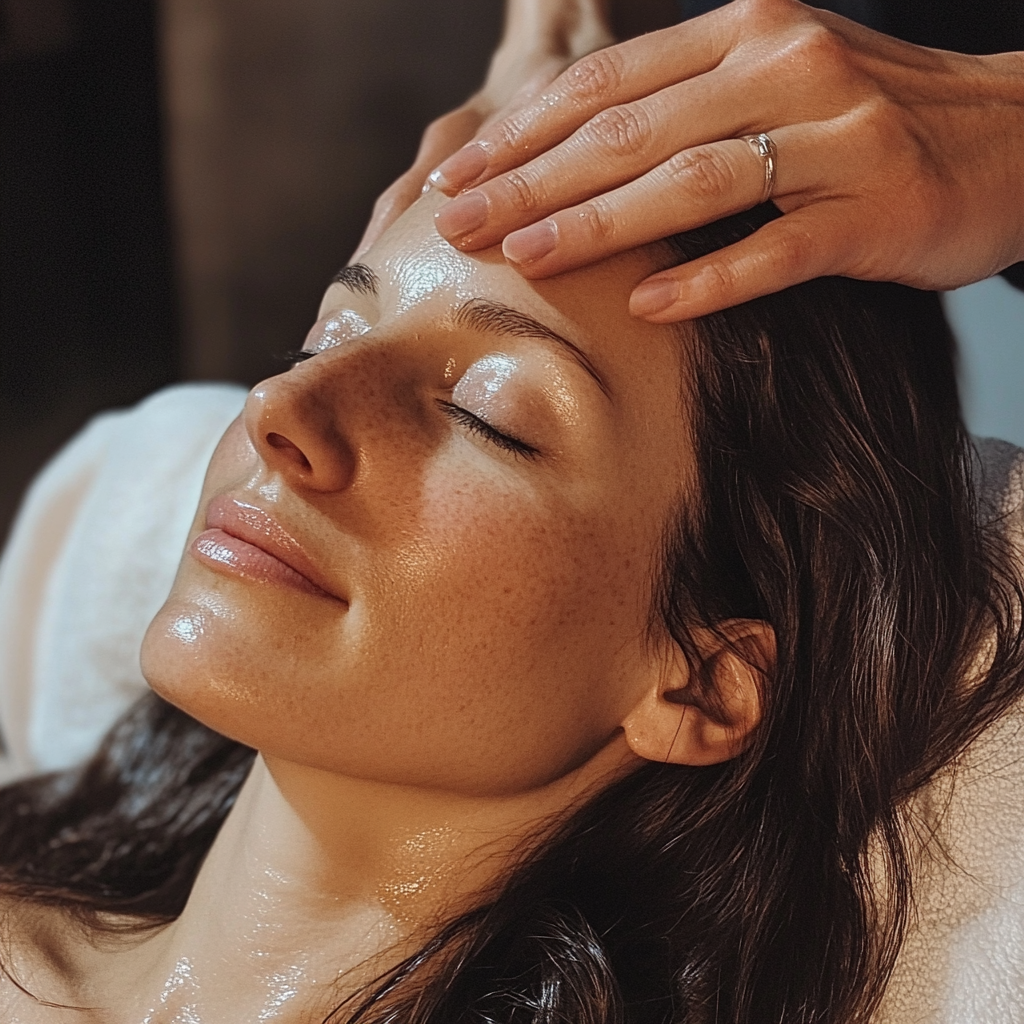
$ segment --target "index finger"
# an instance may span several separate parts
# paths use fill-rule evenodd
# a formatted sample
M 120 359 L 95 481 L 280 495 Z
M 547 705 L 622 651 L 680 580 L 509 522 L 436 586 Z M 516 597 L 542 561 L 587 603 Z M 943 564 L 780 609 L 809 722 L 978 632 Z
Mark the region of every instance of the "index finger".
M 561 142 L 600 111 L 617 104 L 631 102 L 678 82 L 706 73 L 719 65 L 734 44 L 733 19 L 716 10 L 693 20 L 612 46 L 584 57 L 560 75 L 544 93 L 520 109 L 484 129 L 477 137 L 442 163 L 428 178 L 431 184 L 450 195 L 517 166 Z

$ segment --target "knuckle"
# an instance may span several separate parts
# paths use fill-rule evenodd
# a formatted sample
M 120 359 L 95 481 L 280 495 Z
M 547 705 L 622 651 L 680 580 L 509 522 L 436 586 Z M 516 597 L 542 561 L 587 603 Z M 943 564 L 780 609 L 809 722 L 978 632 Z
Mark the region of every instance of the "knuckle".
M 892 112 L 885 98 L 874 97 L 859 104 L 848 118 L 850 129 L 856 132 L 859 148 L 870 153 L 873 159 L 881 149 L 887 148 L 892 149 L 897 140 L 902 138 L 901 126 L 893 123 Z
M 629 157 L 638 155 L 649 147 L 653 138 L 653 127 L 649 116 L 639 105 L 613 107 L 599 113 L 581 130 L 582 140 L 589 142 L 613 157 Z
M 609 205 L 601 200 L 593 200 L 580 206 L 577 211 L 577 215 L 589 239 L 600 244 L 607 244 L 613 241 L 619 233 L 619 220 Z
M 543 201 L 543 188 L 539 181 L 519 170 L 508 171 L 502 178 L 501 185 L 505 200 L 514 211 L 524 213 L 531 213 L 540 207 Z
M 701 200 L 713 200 L 729 193 L 736 184 L 736 173 L 730 162 L 715 147 L 701 147 L 676 154 L 664 164 L 666 174 L 674 187 Z
M 933 197 L 929 186 L 941 184 L 945 172 L 935 158 L 936 151 L 942 149 L 932 145 L 927 137 L 922 135 L 904 112 L 894 108 L 886 97 L 875 97 L 860 106 L 847 120 L 849 138 L 855 142 L 845 163 L 857 193 L 867 194 L 885 191 L 912 205 L 918 196 L 926 196 L 929 202 Z
M 933 150 L 928 140 L 917 131 L 913 122 L 906 112 L 894 107 L 887 97 L 876 97 L 864 104 L 856 120 L 857 141 L 861 152 L 870 154 L 872 159 L 884 165 L 895 164 L 898 172 L 912 179 L 937 168 L 932 158 Z
M 531 128 L 529 120 L 525 120 L 519 110 L 502 118 L 488 126 L 481 136 L 489 141 L 498 152 L 519 152 L 522 147 L 522 135 Z
M 848 46 L 840 34 L 827 26 L 814 22 L 802 27 L 793 43 L 785 49 L 785 56 L 790 60 L 796 59 L 801 68 L 805 68 L 812 73 L 818 73 L 832 77 L 846 65 L 849 55 Z
M 743 21 L 748 21 L 760 31 L 776 29 L 792 17 L 799 5 L 790 0 L 740 0 L 735 6 L 735 15 Z
M 732 263 L 718 259 L 714 259 L 701 268 L 700 275 L 702 290 L 717 299 L 732 296 L 737 290 L 741 280 L 737 270 Z
M 603 103 L 615 95 L 622 83 L 624 68 L 622 58 L 615 49 L 611 48 L 598 51 L 585 57 L 578 61 L 563 73 L 563 94 L 581 106 L 589 106 Z
M 775 8 L 774 0 L 741 0 L 733 6 L 737 16 L 751 18 L 764 15 L 769 13 Z
M 790 228 L 780 234 L 772 251 L 774 269 L 780 271 L 786 278 L 794 280 L 801 276 L 800 271 L 807 265 L 813 254 L 815 245 L 815 238 L 805 229 Z

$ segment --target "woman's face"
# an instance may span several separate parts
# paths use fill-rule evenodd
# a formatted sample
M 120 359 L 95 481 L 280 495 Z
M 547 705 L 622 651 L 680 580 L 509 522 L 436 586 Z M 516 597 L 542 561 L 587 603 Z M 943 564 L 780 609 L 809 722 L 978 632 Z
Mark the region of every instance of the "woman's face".
M 190 540 L 169 599 L 150 628 L 143 650 L 143 668 L 156 691 L 219 731 L 278 757 L 349 775 L 475 794 L 517 793 L 550 782 L 586 761 L 612 738 L 666 654 L 648 627 L 664 529 L 688 485 L 691 447 L 682 409 L 682 352 L 677 332 L 634 320 L 627 314 L 628 293 L 653 268 L 649 257 L 636 252 L 550 281 L 528 282 L 506 266 L 498 250 L 464 256 L 436 236 L 431 215 L 443 198 L 429 195 L 415 205 L 327 295 L 305 346 L 314 356 L 256 387 L 212 459 Z

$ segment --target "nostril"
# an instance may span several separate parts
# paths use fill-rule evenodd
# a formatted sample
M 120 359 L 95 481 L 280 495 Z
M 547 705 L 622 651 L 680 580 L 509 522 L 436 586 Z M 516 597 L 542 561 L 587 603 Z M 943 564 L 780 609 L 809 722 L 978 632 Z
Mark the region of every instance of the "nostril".
M 299 447 L 284 436 L 276 432 L 269 432 L 266 436 L 266 442 L 273 448 L 289 455 L 297 461 L 303 469 L 311 469 L 311 464 Z

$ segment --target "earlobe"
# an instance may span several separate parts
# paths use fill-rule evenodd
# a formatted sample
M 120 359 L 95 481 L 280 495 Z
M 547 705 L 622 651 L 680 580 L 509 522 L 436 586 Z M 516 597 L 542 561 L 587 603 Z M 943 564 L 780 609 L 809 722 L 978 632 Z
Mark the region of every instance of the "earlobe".
M 671 659 L 652 665 L 651 683 L 622 723 L 628 746 L 639 756 L 652 761 L 700 766 L 724 762 L 743 752 L 761 718 L 761 693 L 764 682 L 771 674 L 775 661 L 775 640 L 772 628 L 760 620 L 729 620 L 710 630 L 695 631 L 701 665 L 691 667 L 682 651 L 674 645 Z

